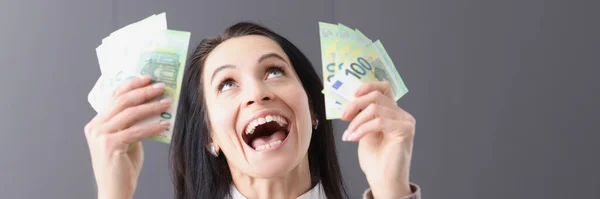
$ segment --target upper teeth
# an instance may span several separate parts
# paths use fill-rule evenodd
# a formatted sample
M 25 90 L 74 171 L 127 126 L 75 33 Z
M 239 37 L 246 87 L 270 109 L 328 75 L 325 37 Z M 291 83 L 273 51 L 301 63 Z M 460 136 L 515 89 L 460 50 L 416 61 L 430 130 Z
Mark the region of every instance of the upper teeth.
M 246 134 L 252 134 L 256 128 L 257 126 L 273 121 L 277 122 L 279 125 L 283 127 L 283 126 L 287 125 L 287 121 L 282 116 L 274 115 L 268 115 L 263 117 L 254 119 L 254 120 L 249 123 L 245 131 Z

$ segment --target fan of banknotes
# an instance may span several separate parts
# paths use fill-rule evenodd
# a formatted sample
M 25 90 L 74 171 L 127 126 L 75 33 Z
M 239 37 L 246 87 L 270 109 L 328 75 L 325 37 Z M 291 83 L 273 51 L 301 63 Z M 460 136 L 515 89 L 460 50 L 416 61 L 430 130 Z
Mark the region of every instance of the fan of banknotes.
M 319 26 L 324 90 L 322 92 L 325 96 L 326 117 L 328 120 L 340 118 L 345 104 L 355 99 L 354 95 L 357 89 L 364 83 L 374 81 L 388 81 L 391 85 L 394 95 L 396 101 L 409 91 L 408 90 L 388 54 L 379 40 L 373 42 L 357 29 L 352 29 L 342 24 L 334 24 L 319 22 Z
M 171 126 L 159 134 L 150 138 L 165 143 L 170 143 L 179 97 L 190 36 L 190 32 L 167 30 L 166 13 L 156 14 L 140 21 L 126 26 L 112 33 L 102 40 L 102 44 L 96 48 L 101 75 L 87 97 L 89 102 L 96 112 L 101 112 L 105 111 L 114 89 L 126 80 L 146 75 L 151 77 L 153 82 L 162 82 L 166 85 L 164 94 L 156 99 L 169 98 L 173 103 L 167 111 L 157 116 L 141 121 L 140 124 L 161 122 L 169 119 Z
M 101 74 L 88 96 L 88 100 L 95 111 L 102 112 L 106 110 L 113 92 L 120 84 L 129 79 L 146 75 L 150 76 L 153 82 L 163 82 L 165 86 L 165 93 L 157 99 L 170 98 L 173 103 L 168 110 L 158 116 L 152 117 L 140 122 L 140 124 L 160 122 L 166 120 L 171 121 L 171 126 L 160 134 L 150 138 L 165 143 L 170 143 L 178 103 L 190 36 L 190 32 L 171 30 L 167 29 L 166 14 L 161 13 L 126 26 L 112 33 L 102 40 L 102 44 L 96 48 Z M 354 99 L 354 93 L 363 83 L 373 81 L 387 81 L 391 83 L 396 101 L 409 91 L 408 90 L 386 51 L 379 40 L 373 42 L 357 29 L 352 29 L 341 24 L 332 24 L 319 22 L 324 90 L 327 120 L 340 118 L 343 106 Z

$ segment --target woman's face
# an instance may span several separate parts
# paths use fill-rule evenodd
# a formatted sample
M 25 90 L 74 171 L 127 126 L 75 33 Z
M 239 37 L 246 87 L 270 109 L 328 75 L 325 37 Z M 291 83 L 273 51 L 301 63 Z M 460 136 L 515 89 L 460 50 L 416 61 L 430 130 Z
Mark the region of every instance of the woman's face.
M 274 41 L 264 36 L 248 35 L 229 39 L 217 46 L 207 57 L 203 73 L 202 81 L 211 129 L 211 136 L 213 143 L 218 145 L 225 155 L 233 174 L 237 171 L 250 176 L 261 178 L 277 177 L 294 169 L 302 160 L 306 159 L 312 131 L 312 121 L 307 96 L 297 75 L 287 56 L 279 45 Z

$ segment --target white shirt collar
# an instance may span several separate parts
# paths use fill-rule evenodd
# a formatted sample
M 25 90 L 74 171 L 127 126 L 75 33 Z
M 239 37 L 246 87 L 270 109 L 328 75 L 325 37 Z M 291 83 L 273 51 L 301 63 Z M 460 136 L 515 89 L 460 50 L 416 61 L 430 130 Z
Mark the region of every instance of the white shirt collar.
M 307 192 L 300 196 L 295 199 L 326 199 L 326 196 L 323 188 L 321 182 L 320 182 Z M 230 187 L 230 189 L 231 195 L 233 199 L 248 199 L 240 193 L 235 187 L 233 184 Z

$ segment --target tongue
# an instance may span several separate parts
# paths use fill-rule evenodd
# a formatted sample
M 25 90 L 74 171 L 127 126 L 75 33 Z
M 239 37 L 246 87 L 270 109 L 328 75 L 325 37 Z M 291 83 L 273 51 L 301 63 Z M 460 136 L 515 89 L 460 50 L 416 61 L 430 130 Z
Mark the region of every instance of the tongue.
M 283 130 L 280 130 L 268 136 L 263 136 L 256 138 L 252 141 L 251 146 L 256 149 L 259 145 L 260 146 L 279 140 L 283 141 L 285 138 L 285 134 Z

